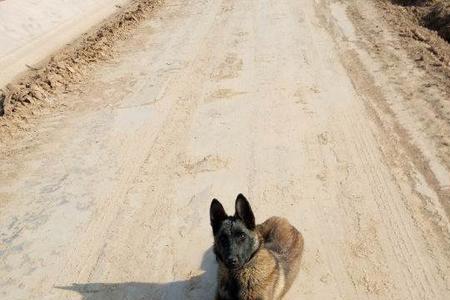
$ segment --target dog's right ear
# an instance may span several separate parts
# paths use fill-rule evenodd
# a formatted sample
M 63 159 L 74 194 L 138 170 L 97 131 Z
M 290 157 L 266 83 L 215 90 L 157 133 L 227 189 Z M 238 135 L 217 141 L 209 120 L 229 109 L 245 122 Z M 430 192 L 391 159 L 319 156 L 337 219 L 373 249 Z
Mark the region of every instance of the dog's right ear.
M 255 229 L 255 218 L 251 207 L 248 201 L 244 195 L 243 194 L 239 194 L 236 199 L 235 205 L 235 209 L 236 211 L 235 215 L 239 218 L 244 222 L 248 229 L 253 230 Z
M 222 205 L 217 199 L 213 199 L 211 203 L 210 210 L 210 220 L 213 231 L 213 235 L 217 233 L 223 221 L 228 217 Z

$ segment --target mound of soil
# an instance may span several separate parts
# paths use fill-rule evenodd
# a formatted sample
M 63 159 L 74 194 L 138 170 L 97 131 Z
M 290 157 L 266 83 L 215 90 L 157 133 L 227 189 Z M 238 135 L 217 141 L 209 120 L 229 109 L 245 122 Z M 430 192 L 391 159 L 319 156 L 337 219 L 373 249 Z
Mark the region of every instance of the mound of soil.
M 450 0 L 390 0 L 395 4 L 396 4 L 408 7 L 416 16 L 421 25 L 427 28 L 435 31 L 444 39 L 450 43 Z
M 29 104 L 41 104 L 48 100 L 49 96 L 68 89 L 70 85 L 80 81 L 89 71 L 93 67 L 95 62 L 107 59 L 112 56 L 114 43 L 119 39 L 125 38 L 130 31 L 137 26 L 139 22 L 147 17 L 162 0 L 134 0 L 117 14 L 90 33 L 75 43 L 73 47 L 64 49 L 50 58 L 46 64 L 38 68 L 30 67 L 30 71 L 15 83 L 10 84 L 0 91 L 0 117 L 10 115 L 18 109 Z

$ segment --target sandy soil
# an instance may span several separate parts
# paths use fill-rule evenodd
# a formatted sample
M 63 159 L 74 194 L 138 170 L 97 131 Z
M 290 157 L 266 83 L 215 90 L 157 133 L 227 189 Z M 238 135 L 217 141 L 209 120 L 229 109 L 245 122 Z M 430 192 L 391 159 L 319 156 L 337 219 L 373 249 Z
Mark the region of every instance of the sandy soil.
M 32 67 L 41 60 L 46 58 L 49 53 L 53 52 L 69 43 L 91 27 L 100 22 L 103 18 L 107 17 L 117 10 L 119 6 L 125 4 L 129 0 L 47 0 L 2 0 L 0 6 L 0 87 L 10 81 L 16 76 L 28 69 L 27 65 Z
M 450 295 L 450 227 L 448 211 L 450 179 L 447 160 L 435 135 L 447 132 L 449 124 L 435 117 L 434 105 L 448 98 L 447 90 L 435 85 L 437 79 L 424 71 L 403 47 L 398 32 L 387 25 L 380 10 L 366 1 L 218 0 L 168 0 L 151 18 L 143 22 L 130 38 L 116 44 L 116 58 L 99 64 L 90 78 L 57 99 L 62 105 L 50 106 L 38 116 L 27 118 L 31 129 L 0 146 L 0 297 L 4 299 L 212 299 L 216 265 L 210 248 L 212 241 L 208 212 L 211 198 L 218 197 L 230 211 L 237 192 L 245 193 L 252 203 L 259 222 L 273 215 L 286 216 L 305 236 L 305 250 L 300 276 L 285 299 L 448 299 Z

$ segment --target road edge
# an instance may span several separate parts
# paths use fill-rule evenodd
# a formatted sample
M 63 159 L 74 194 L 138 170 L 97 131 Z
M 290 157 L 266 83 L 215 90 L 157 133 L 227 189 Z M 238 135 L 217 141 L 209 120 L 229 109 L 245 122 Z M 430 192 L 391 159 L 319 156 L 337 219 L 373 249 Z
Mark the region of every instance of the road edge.
M 111 59 L 114 55 L 113 47 L 116 42 L 128 38 L 141 21 L 150 17 L 155 9 L 162 4 L 163 0 L 135 0 L 130 2 L 119 11 L 96 26 L 76 40 L 70 45 L 57 51 L 35 66 L 30 66 L 28 71 L 4 87 L 0 87 L 0 141 L 12 135 L 17 123 L 27 119 L 30 115 L 34 115 L 51 100 L 49 99 L 69 90 L 71 86 L 83 80 L 94 67 L 95 63 Z

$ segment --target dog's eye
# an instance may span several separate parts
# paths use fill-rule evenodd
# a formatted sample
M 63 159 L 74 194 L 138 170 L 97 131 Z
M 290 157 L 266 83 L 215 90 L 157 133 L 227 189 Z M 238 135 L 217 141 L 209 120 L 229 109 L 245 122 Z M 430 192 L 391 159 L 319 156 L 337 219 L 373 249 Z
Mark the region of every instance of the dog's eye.
M 242 234 L 239 234 L 239 239 L 242 240 L 240 241 L 245 240 L 246 236 L 244 233 L 240 233 Z

